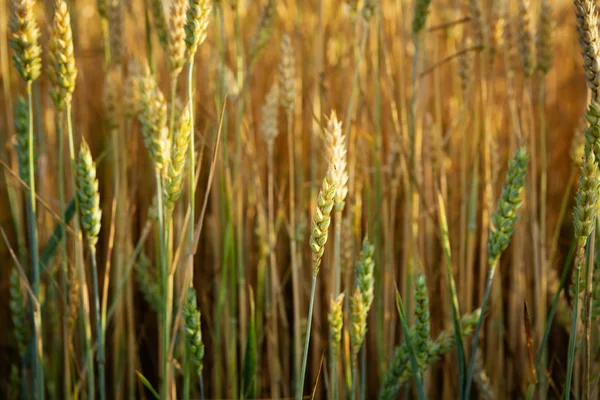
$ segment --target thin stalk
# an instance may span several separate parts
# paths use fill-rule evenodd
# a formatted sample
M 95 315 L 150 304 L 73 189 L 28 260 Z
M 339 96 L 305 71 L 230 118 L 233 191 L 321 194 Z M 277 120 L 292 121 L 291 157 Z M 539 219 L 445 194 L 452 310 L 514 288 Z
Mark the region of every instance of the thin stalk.
M 307 363 L 311 329 L 314 300 L 316 284 L 317 274 L 313 274 L 311 287 L 311 291 L 309 303 L 309 308 L 307 322 L 306 334 L 304 346 L 302 366 L 301 373 L 301 378 L 299 388 L 300 389 L 296 394 L 296 400 L 302 400 L 303 396 L 303 389 Z
M 470 358 L 465 390 L 463 399 L 467 400 L 468 399 L 474 371 L 475 361 L 475 356 L 480 332 L 484 317 L 485 317 L 485 308 L 486 308 L 491 290 L 493 279 L 498 262 L 496 260 L 490 267 L 480 310 L 481 313 L 476 326 L 475 332 L 472 339 L 471 356 Z
M 331 394 L 331 399 L 335 400 L 339 400 L 338 385 L 338 374 L 337 369 L 338 357 L 334 357 L 333 354 L 336 350 L 339 350 L 339 348 L 334 350 L 331 346 L 330 353 L 331 351 L 330 358 L 330 372 Z M 331 339 L 329 343 L 332 343 Z
M 540 373 L 539 368 L 545 352 L 547 343 L 552 325 L 553 319 L 555 315 L 560 295 L 564 287 L 572 260 L 574 255 L 577 239 L 574 238 L 571 245 L 562 273 L 559 286 L 554 296 L 553 302 L 549 313 L 547 319 L 544 334 L 541 342 L 540 343 L 535 368 L 539 377 Z
M 448 283 L 450 291 L 450 299 L 452 307 L 454 331 L 456 339 L 456 343 L 458 354 L 459 380 L 460 395 L 462 398 L 464 387 L 465 357 L 464 346 L 461 323 L 461 317 L 457 291 L 453 274 L 451 251 L 444 203 L 441 193 L 438 192 L 438 205 L 439 221 L 442 239 L 442 246 L 445 254 Z M 406 330 L 404 334 L 409 335 Z M 406 338 L 408 345 L 408 336 Z
M 225 228 L 223 235 L 223 263 L 222 261 L 223 269 L 215 272 L 219 278 L 218 300 L 215 305 L 215 336 L 216 364 L 213 370 L 214 397 L 218 398 L 222 397 L 223 386 L 222 371 L 222 366 L 224 358 L 224 352 L 222 348 L 222 315 L 224 306 L 222 300 L 225 295 L 220 292 L 224 291 L 225 281 L 224 277 L 229 264 L 229 239 L 228 235 L 229 229 L 229 210 L 227 180 L 226 168 L 229 164 L 228 138 L 226 134 L 222 137 L 223 143 L 222 147 L 223 155 L 223 159 L 219 184 L 220 191 L 219 198 L 220 202 L 219 207 L 221 223 Z M 224 103 L 226 95 L 225 73 L 226 65 L 226 37 L 224 15 L 224 11 L 221 4 L 215 9 L 219 12 L 213 12 L 215 30 L 218 25 L 218 35 L 216 35 L 216 47 L 218 48 L 220 61 L 220 74 L 217 78 L 218 84 L 218 90 L 215 91 L 215 107 L 218 114 L 223 115 L 223 131 L 227 133 L 227 127 L 226 108 Z
M 295 206 L 296 202 L 295 185 L 295 141 L 293 129 L 293 111 L 287 111 L 287 129 L 288 149 L 289 171 L 289 210 L 290 232 L 290 247 L 293 297 L 293 306 L 294 318 L 293 322 L 294 328 L 294 358 L 294 388 L 297 388 L 299 374 L 300 374 L 299 368 L 301 345 L 300 308 L 300 283 L 296 242 L 296 211 Z M 270 190 L 272 190 L 272 176 L 270 176 L 271 182 Z M 338 289 L 334 294 L 335 297 L 339 291 L 339 284 Z M 271 172 L 273 167 L 271 159 Z M 339 268 L 339 263 L 335 265 Z
M 106 400 L 105 373 L 105 365 L 104 343 L 100 313 L 100 297 L 98 279 L 98 270 L 95 246 L 90 245 L 90 252 L 92 263 L 93 290 L 94 292 L 94 306 L 97 341 L 97 354 L 96 358 L 99 375 L 99 380 L 100 400 Z
M 333 295 L 335 299 L 340 293 L 341 281 L 341 239 L 342 217 L 342 211 L 335 211 L 334 232 L 334 275 L 333 280 L 334 284 Z
M 381 356 L 386 353 L 385 318 L 385 307 L 388 303 L 388 291 L 389 285 L 384 285 L 387 281 L 390 270 L 390 266 L 384 258 L 383 249 L 384 251 L 382 216 L 384 206 L 383 202 L 382 183 L 382 162 L 381 158 L 382 138 L 382 61 L 381 22 L 381 7 L 377 7 L 375 12 L 376 46 L 377 51 L 375 81 L 374 123 L 375 127 L 374 138 L 375 166 L 374 188 L 375 204 L 373 209 L 375 218 L 374 225 L 375 227 L 374 244 L 376 251 L 376 264 L 382 267 L 377 268 L 375 279 L 377 287 L 375 302 L 377 319 L 378 345 L 381 349 L 378 354 Z M 385 241 L 386 245 L 389 245 L 390 241 Z M 383 363 L 382 357 L 378 359 Z M 368 26 L 363 28 L 367 30 Z
M 88 396 L 90 400 L 95 399 L 95 384 L 93 362 L 92 334 L 91 330 L 89 298 L 85 268 L 83 261 L 83 254 L 82 237 L 80 227 L 79 216 L 76 214 L 74 218 L 74 230 L 76 235 L 75 252 L 75 261 L 78 268 L 81 291 L 81 304 L 83 319 L 82 323 L 85 337 L 85 351 L 86 355 L 84 358 L 87 365 Z M 69 142 L 69 148 L 71 168 L 71 182 L 74 193 L 76 192 L 76 164 L 73 129 L 72 124 L 72 116 L 71 105 L 67 104 L 66 110 L 67 122 L 67 130 Z M 76 194 L 73 196 L 75 204 L 75 209 L 79 211 L 79 200 Z
M 62 280 L 63 300 L 63 389 L 63 393 L 65 400 L 71 399 L 71 378 L 70 365 L 69 346 L 68 346 L 70 335 L 69 322 L 68 299 L 68 257 L 67 240 L 61 240 L 62 266 Z M 65 215 L 64 165 L 64 134 L 63 130 L 64 118 L 64 113 L 60 110 L 57 118 L 58 152 L 58 176 L 60 212 L 61 217 Z
M 360 398 L 361 400 L 365 400 L 366 398 L 366 359 L 367 355 L 366 350 L 366 344 L 364 340 L 362 345 L 361 360 L 361 375 L 360 394 Z
M 175 119 L 175 104 L 176 98 L 177 74 L 171 74 L 170 97 L 170 102 L 169 109 L 170 107 L 169 120 L 169 132 L 171 143 L 175 142 L 174 141 L 175 133 L 174 125 Z
M 573 301 L 573 308 L 571 328 L 569 336 L 567 367 L 567 372 L 564 390 L 564 394 L 568 399 L 570 397 L 574 363 L 575 362 L 576 346 L 575 344 L 577 335 L 577 322 L 579 315 L 579 302 L 580 282 L 581 266 L 576 264 L 575 269 L 575 293 Z M 594 230 L 595 228 L 595 222 L 594 224 Z
M 29 179 L 30 191 L 27 197 L 27 214 L 29 237 L 30 254 L 32 269 L 32 286 L 34 298 L 39 299 L 40 293 L 40 270 L 38 246 L 38 236 L 36 220 L 36 199 L 34 157 L 34 146 L 33 108 L 32 89 L 32 82 L 28 80 L 27 85 L 28 117 L 28 149 Z M 41 311 L 38 306 L 33 306 L 34 328 L 33 337 L 35 349 L 33 356 L 32 363 L 34 370 L 35 393 L 38 399 L 44 399 L 43 351 L 42 342 L 42 328 Z
M 239 353 L 242 358 L 245 356 L 248 319 L 245 311 L 248 310 L 246 294 L 244 243 L 244 198 L 243 194 L 239 170 L 242 159 L 242 132 L 241 132 L 246 101 L 246 92 L 242 87 L 240 102 L 236 104 L 235 135 L 236 139 L 235 172 L 234 178 L 238 181 L 237 188 L 239 192 L 235 197 L 236 201 L 235 207 L 236 229 L 236 277 L 237 287 L 232 285 L 234 296 L 231 303 L 233 320 L 232 321 L 234 327 L 233 332 L 238 332 L 238 335 L 231 335 L 231 346 L 227 346 L 233 351 L 232 357 L 232 381 L 239 382 L 237 357 L 235 353 L 236 339 Z M 234 22 L 236 49 L 236 72 L 238 85 L 244 80 L 243 43 L 241 29 L 239 2 L 235 2 Z M 232 385 L 233 397 L 238 397 L 238 385 Z M 252 70 L 248 70 L 248 79 L 251 78 Z
M 193 80 L 194 58 L 190 57 L 188 64 L 187 87 L 189 113 L 191 134 L 190 135 L 190 141 L 188 151 L 189 175 L 188 174 L 189 209 L 188 240 L 188 264 L 187 271 L 190 275 L 190 281 L 193 285 L 194 264 L 193 255 L 194 227 L 195 223 L 195 179 L 194 175 L 195 167 L 195 129 L 193 85 Z M 189 347 L 185 346 L 184 355 L 186 359 L 184 370 L 184 386 L 183 395 L 186 400 L 190 399 L 190 370 Z
M 124 270 L 123 276 L 126 277 L 128 276 L 135 264 L 137 258 L 143 249 L 146 239 L 150 232 L 151 227 L 150 222 L 147 222 L 141 234 L 137 244 Z M 103 314 L 106 314 L 106 324 L 109 323 L 116 310 L 118 304 L 119 298 L 126 284 L 126 280 L 124 278 L 117 286 L 113 293 L 113 300 L 110 306 L 106 312 L 103 311 Z
M 163 297 L 162 340 L 161 354 L 162 370 L 162 377 L 161 400 L 167 400 L 169 387 L 168 384 L 168 360 L 169 338 L 170 333 L 167 315 L 169 311 L 170 306 L 166 298 L 168 287 L 168 264 L 165 260 L 166 254 L 165 228 L 164 211 L 162 197 L 162 178 L 159 171 L 155 171 L 157 197 L 158 219 L 158 239 L 161 288 L 161 292 Z
M 410 364 L 419 400 L 426 400 L 423 382 L 423 378 L 422 373 L 419 367 L 414 346 L 413 346 L 409 328 L 402 300 L 399 291 L 396 289 L 397 306 L 404 335 L 406 345 L 409 355 Z
M 355 400 L 357 395 L 357 362 L 356 357 L 353 357 L 351 371 L 352 369 L 352 380 L 350 397 L 348 397 L 352 400 Z
M 563 221 L 566 215 L 567 208 L 569 204 L 572 195 L 571 192 L 572 187 L 575 180 L 576 172 L 576 168 L 571 168 L 571 171 L 567 183 L 561 203 L 560 209 L 555 227 L 553 233 L 550 249 L 550 254 L 547 260 L 551 262 L 554 260 Z
M 144 0 L 145 34 L 146 47 L 146 51 L 148 62 L 149 67 L 152 74 L 154 74 L 155 70 L 155 66 L 154 62 L 152 40 L 150 18 L 148 8 L 148 0 Z
M 275 254 L 276 238 L 274 217 L 275 213 L 274 198 L 274 176 L 273 153 L 273 144 L 268 144 L 267 155 L 267 181 L 268 190 L 267 197 L 267 230 L 269 254 L 271 296 L 269 316 L 268 319 L 273 333 L 271 339 L 267 341 L 269 350 L 269 362 L 271 379 L 278 374 L 278 367 L 279 363 L 277 359 L 278 343 L 277 295 L 278 291 L 277 282 L 278 274 Z M 277 391 L 275 385 L 275 381 L 271 387 L 273 397 Z
M 411 297 L 411 287 L 413 280 L 413 268 L 418 252 L 417 248 L 418 232 L 418 225 L 419 195 L 415 189 L 415 182 L 418 178 L 415 173 L 414 179 L 408 178 L 409 181 L 407 199 L 407 208 L 409 212 L 409 228 L 407 269 L 406 273 L 405 290 L 406 301 L 405 302 L 406 312 L 410 319 L 412 306 Z M 417 146 L 416 136 L 415 115 L 417 88 L 417 81 L 421 42 L 420 35 L 414 36 L 414 48 L 415 50 L 412 64 L 411 81 L 411 91 L 409 109 L 409 171 L 415 171 Z
M 595 220 L 589 242 L 589 250 L 588 261 L 586 265 L 586 271 L 583 315 L 583 357 L 582 380 L 582 399 L 590 399 L 591 360 L 592 349 L 591 348 L 591 331 L 593 283 L 594 263 L 595 239 L 597 223 Z

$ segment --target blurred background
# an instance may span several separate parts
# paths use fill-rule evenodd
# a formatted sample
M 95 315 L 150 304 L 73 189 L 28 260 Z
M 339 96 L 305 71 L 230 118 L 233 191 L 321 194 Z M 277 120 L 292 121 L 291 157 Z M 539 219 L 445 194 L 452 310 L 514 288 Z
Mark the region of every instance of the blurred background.
M 422 272 L 427 280 L 432 338 L 452 329 L 452 311 L 439 217 L 441 203 L 446 211 L 453 273 L 462 314 L 480 307 L 489 266 L 487 250 L 488 226 L 502 188 L 507 163 L 519 146 L 526 146 L 530 159 L 522 205 L 511 244 L 498 264 L 478 349 L 477 381 L 471 395 L 483 398 L 525 398 L 528 384 L 543 379 L 535 398 L 559 398 L 565 380 L 571 297 L 561 294 L 542 368 L 534 378 L 527 344 L 537 351 L 573 235 L 572 210 L 584 143 L 581 125 L 588 97 L 572 1 L 510 0 L 432 1 L 422 31 L 414 33 L 415 2 L 403 0 L 359 1 L 274 0 L 262 1 L 213 1 L 206 39 L 197 49 L 193 72 L 194 138 L 198 181 L 195 197 L 195 222 L 204 217 L 193 262 L 193 284 L 197 293 L 205 351 L 203 373 L 205 398 L 243 398 L 242 377 L 248 370 L 248 342 L 255 346 L 254 395 L 262 399 L 293 396 L 307 319 L 312 272 L 311 221 L 329 158 L 324 130 L 332 111 L 336 111 L 346 137 L 349 180 L 345 209 L 334 215 L 317 281 L 304 394 L 331 398 L 328 313 L 338 264 L 341 268 L 341 288 L 349 299 L 354 284 L 353 275 L 365 235 L 374 246 L 375 298 L 369 314 L 359 383 L 367 398 L 379 396 L 390 360 L 404 337 L 396 309 L 395 288 L 400 290 L 411 325 L 414 318 L 413 280 Z M 151 397 L 134 371 L 139 371 L 158 389 L 160 378 L 160 316 L 155 307 L 158 280 L 156 230 L 152 214 L 155 179 L 138 118 L 139 87 L 134 84 L 144 64 L 150 64 L 170 109 L 182 110 L 187 102 L 187 67 L 173 80 L 168 66 L 169 48 L 159 41 L 156 6 L 170 19 L 171 0 L 69 0 L 77 78 L 72 103 L 72 120 L 76 149 L 85 137 L 97 165 L 102 216 L 97 252 L 99 280 L 116 307 L 106 327 L 107 383 L 109 398 Z M 18 167 L 14 106 L 26 88 L 11 60 L 11 0 L 0 0 L 0 104 L 0 224 L 4 238 L 0 243 L 0 325 L 0 398 L 18 398 L 20 357 L 11 314 L 10 276 L 16 257 L 28 272 L 25 194 Z M 68 200 L 73 196 L 70 171 L 59 169 L 60 118 L 51 98 L 47 67 L 55 5 L 51 0 L 35 2 L 34 13 L 41 32 L 42 72 L 33 87 L 39 250 L 46 249 L 60 220 L 59 182 L 63 182 Z M 72 336 L 64 338 L 62 320 L 73 306 L 62 301 L 65 288 L 76 292 L 77 279 L 60 286 L 60 269 L 76 264 L 71 255 L 76 240 L 67 230 L 68 258 L 58 251 L 48 259 L 41 280 L 45 383 L 48 398 L 65 398 L 63 349 L 67 347 L 74 392 L 88 399 L 76 304 Z M 457 357 L 455 347 L 428 368 L 423 380 L 429 398 L 458 399 Z M 279 79 L 285 34 L 292 49 L 292 86 L 278 88 L 294 102 L 265 124 L 270 86 Z M 173 213 L 174 250 L 183 260 L 190 251 L 185 239 L 189 192 L 186 188 Z M 346 302 L 338 376 L 340 396 L 349 395 L 349 310 Z M 173 387 L 181 387 L 183 330 L 175 340 Z M 175 304 L 184 297 L 188 268 L 175 262 Z M 334 258 L 334 227 L 340 219 L 340 260 Z M 395 397 L 413 397 L 410 380 Z M 595 346 L 592 372 L 600 367 Z M 269 226 L 275 229 L 269 247 Z

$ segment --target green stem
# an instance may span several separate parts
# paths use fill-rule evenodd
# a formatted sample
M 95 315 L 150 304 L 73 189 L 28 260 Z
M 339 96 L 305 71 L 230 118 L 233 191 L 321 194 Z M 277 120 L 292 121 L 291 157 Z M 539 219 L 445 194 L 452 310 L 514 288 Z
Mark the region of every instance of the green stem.
M 76 235 L 75 252 L 75 260 L 78 267 L 81 290 L 81 303 L 83 318 L 83 325 L 85 336 L 85 348 L 86 352 L 85 361 L 87 365 L 88 396 L 90 400 L 95 399 L 95 386 L 93 358 L 92 336 L 89 309 L 89 297 L 87 287 L 87 283 L 83 259 L 82 235 L 81 235 L 79 219 L 77 214 L 74 219 L 74 230 Z M 75 210 L 79 210 L 79 200 L 76 191 L 76 164 L 72 118 L 71 105 L 67 104 L 66 112 L 67 118 L 67 130 L 69 142 L 69 148 L 71 168 L 71 182 L 74 194 Z
M 539 347 L 538 356 L 537 356 L 535 368 L 538 373 L 538 376 L 542 374 L 539 373 L 539 368 L 545 352 L 547 343 L 555 314 L 557 309 L 557 305 L 562 291 L 564 287 L 569 270 L 575 251 L 577 240 L 573 239 L 563 270 L 561 277 L 559 286 L 555 294 L 550 312 L 547 318 L 546 325 L 543 337 Z
M 155 70 L 152 41 L 151 30 L 150 18 L 148 8 L 148 3 L 147 5 L 148 0 L 144 0 L 145 29 L 145 33 L 146 47 L 148 63 L 151 73 L 154 74 Z
M 333 355 L 340 349 L 334 349 L 332 346 L 330 353 L 330 369 L 331 373 L 330 377 L 331 385 L 331 399 L 335 400 L 339 400 L 338 387 L 338 378 L 337 367 L 338 357 Z M 329 342 L 332 343 L 332 341 Z
M 590 399 L 591 355 L 592 351 L 590 343 L 591 335 L 592 303 L 593 277 L 594 271 L 596 226 L 597 226 L 595 218 L 589 241 L 589 248 L 588 261 L 586 264 L 586 273 L 585 282 L 584 301 L 582 313 L 583 323 L 583 357 L 582 380 L 582 399 Z
M 188 227 L 188 271 L 191 275 L 190 281 L 193 285 L 193 249 L 195 217 L 195 179 L 194 175 L 195 167 L 195 130 L 193 86 L 193 80 L 194 58 L 190 57 L 188 64 L 188 68 L 187 85 L 190 126 L 191 131 L 188 152 L 189 173 L 188 178 L 189 203 L 190 217 Z M 187 362 L 184 369 L 184 399 L 190 399 L 190 370 L 189 349 L 186 345 L 184 352 Z
M 295 141 L 293 129 L 293 112 L 288 109 L 287 116 L 287 130 L 288 148 L 289 170 L 289 210 L 290 232 L 290 248 L 293 298 L 294 326 L 294 389 L 297 389 L 299 381 L 299 357 L 301 346 L 300 307 L 300 283 L 296 235 L 296 215 L 295 168 Z M 273 169 L 272 154 L 273 152 L 271 147 L 271 151 L 270 183 L 272 192 Z M 339 284 L 335 296 L 339 292 Z M 273 232 L 273 242 L 275 235 Z M 272 250 L 274 252 L 274 242 Z
M 94 292 L 94 306 L 97 341 L 97 355 L 96 359 L 99 373 L 100 399 L 104 400 L 106 399 L 105 374 L 105 363 L 104 344 L 103 333 L 100 315 L 100 297 L 98 279 L 98 272 L 95 246 L 90 245 L 90 249 L 92 264 L 93 290 Z
M 33 107 L 32 90 L 32 81 L 27 81 L 27 88 L 28 114 L 28 148 L 29 178 L 30 191 L 27 197 L 27 216 L 28 222 L 30 254 L 32 269 L 32 287 L 36 302 L 32 302 L 34 305 L 40 298 L 40 271 L 38 245 L 38 236 L 36 220 L 36 188 L 35 184 L 34 151 Z M 42 341 L 43 334 L 42 323 L 39 306 L 33 305 L 34 328 L 33 337 L 35 350 L 33 353 L 33 358 L 32 363 L 34 370 L 35 392 L 39 400 L 44 398 L 43 352 Z
M 576 265 L 575 268 L 576 273 L 575 280 L 575 293 L 573 303 L 572 321 L 569 339 L 567 366 L 567 372 L 564 390 L 565 395 L 561 398 L 570 398 L 572 377 L 575 358 L 576 348 L 575 342 L 577 335 L 577 325 L 579 305 L 580 277 L 581 269 L 581 265 Z
M 341 244 L 342 212 L 337 210 L 335 214 L 334 229 L 334 286 L 333 295 L 335 299 L 340 292 L 341 282 Z
M 353 355 L 351 364 L 352 366 L 352 374 L 351 372 L 352 378 L 350 400 L 355 400 L 357 395 L 356 390 L 357 392 L 357 360 L 355 355 L 354 357 Z
M 309 303 L 309 310 L 308 314 L 304 348 L 300 382 L 299 387 L 300 390 L 296 393 L 296 400 L 302 400 L 303 396 L 303 390 L 307 363 L 311 329 L 314 300 L 316 284 L 317 274 L 315 273 L 312 278 L 311 291 Z
M 71 396 L 71 377 L 69 357 L 69 348 L 68 344 L 70 335 L 69 332 L 69 314 L 67 305 L 68 303 L 68 271 L 67 240 L 61 240 L 62 266 L 62 279 L 63 301 L 64 308 L 63 313 L 63 389 L 63 393 L 65 400 L 70 400 Z M 65 216 L 64 164 L 64 134 L 63 130 L 64 118 L 64 112 L 58 111 L 57 123 L 58 147 L 58 176 L 60 212 L 60 216 Z
M 165 228 L 164 213 L 162 197 L 162 178 L 159 171 L 155 172 L 157 196 L 158 219 L 159 249 L 159 259 L 160 269 L 161 289 L 163 305 L 162 331 L 162 345 L 161 349 L 162 365 L 162 377 L 161 400 L 167 400 L 168 396 L 168 363 L 169 337 L 170 333 L 167 314 L 170 307 L 166 297 L 168 285 L 168 267 L 165 261 L 166 253 Z
M 480 314 L 472 340 L 471 354 L 466 382 L 466 387 L 464 393 L 463 399 L 468 400 L 473 374 L 474 373 L 475 357 L 480 332 L 484 317 L 485 317 L 485 310 L 488 302 L 496 267 L 498 262 L 494 261 L 490 266 L 488 277 L 480 310 Z

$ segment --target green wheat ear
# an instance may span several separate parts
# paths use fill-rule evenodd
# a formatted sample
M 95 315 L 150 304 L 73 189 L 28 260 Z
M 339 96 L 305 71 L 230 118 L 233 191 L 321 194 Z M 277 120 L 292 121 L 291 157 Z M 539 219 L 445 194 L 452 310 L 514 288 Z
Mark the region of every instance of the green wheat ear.
M 160 315 L 162 312 L 162 305 L 160 290 L 157 277 L 152 274 L 151 269 L 151 263 L 147 255 L 143 251 L 139 257 L 139 262 L 135 265 L 136 279 L 143 296 L 154 312 Z
M 79 160 L 76 167 L 78 183 L 77 192 L 81 215 L 81 221 L 83 229 L 86 234 L 90 246 L 94 247 L 98 241 L 98 237 L 101 227 L 101 221 L 100 198 L 98 188 L 98 180 L 96 176 L 96 167 L 91 155 L 89 147 L 84 139 L 80 147 Z
M 185 164 L 187 157 L 191 134 L 189 106 L 183 107 L 178 131 L 174 139 L 174 143 L 171 150 L 171 158 L 169 163 L 166 184 L 164 189 L 165 201 L 165 206 L 169 212 L 173 211 L 176 202 L 180 197 L 182 190 Z
M 194 288 L 190 287 L 187 292 L 183 311 L 185 331 L 188 344 L 191 351 L 192 362 L 196 373 L 199 377 L 202 373 L 203 367 L 204 347 L 202 340 L 202 336 L 200 318 L 200 313 L 197 308 L 196 292 Z
M 17 343 L 19 354 L 23 360 L 27 347 L 27 346 L 31 339 L 31 329 L 29 320 L 27 314 L 27 308 L 25 302 L 25 292 L 19 275 L 16 268 L 12 268 L 10 275 L 10 304 L 9 302 L 14 329 L 14 333 Z
M 30 185 L 29 143 L 29 121 L 28 106 L 25 100 L 22 96 L 18 96 L 14 109 L 14 122 L 16 134 L 16 139 L 15 150 L 17 154 L 20 178 L 28 185 Z M 36 163 L 34 162 L 34 168 Z
M 140 81 L 140 108 L 139 120 L 141 124 L 144 141 L 156 169 L 163 174 L 166 174 L 170 155 L 170 149 L 169 134 L 167 126 L 167 106 L 163 95 L 158 87 L 154 77 L 146 67 L 144 76 Z
M 420 33 L 424 27 L 426 22 L 427 16 L 429 12 L 428 10 L 431 2 L 431 0 L 417 0 L 415 6 L 413 19 L 412 26 L 412 31 L 415 36 Z
M 425 275 L 420 273 L 415 280 L 415 328 L 416 332 L 415 339 L 415 346 L 419 362 L 423 368 L 427 357 L 430 333 L 430 322 L 429 301 L 427 291 Z
M 328 230 L 331 220 L 331 212 L 334 206 L 334 197 L 336 193 L 336 189 L 338 184 L 335 164 L 331 162 L 328 169 L 327 174 L 323 180 L 321 189 L 318 195 L 316 208 L 313 216 L 312 229 L 309 243 L 313 254 L 313 276 L 317 276 L 319 271 L 321 262 L 328 236 Z
M 330 345 L 332 349 L 332 359 L 337 360 L 339 352 L 339 347 L 341 342 L 341 338 L 343 323 L 343 307 L 344 293 L 342 293 L 335 298 L 336 299 L 331 298 L 330 305 L 330 311 L 328 315 L 328 319 L 330 334 L 330 338 L 331 342 Z
M 404 341 L 403 343 L 395 348 L 394 353 L 388 364 L 388 368 L 384 374 L 382 386 L 379 396 L 379 400 L 393 400 L 397 398 L 401 388 L 411 380 L 412 373 L 407 345 Z M 440 359 L 442 355 L 446 354 L 454 348 L 456 341 L 454 329 L 444 331 L 434 340 L 429 340 L 423 370 L 425 370 Z M 461 327 L 463 335 L 467 336 L 472 334 L 481 314 L 480 310 L 478 309 L 471 313 L 463 315 L 461 321 Z M 412 327 L 409 332 L 412 338 L 416 336 L 416 328 Z
M 581 166 L 581 172 L 578 189 L 575 198 L 575 205 L 573 213 L 573 219 L 575 235 L 577 242 L 575 261 L 575 268 L 573 271 L 574 283 L 577 270 L 584 266 L 585 260 L 585 248 L 593 227 L 598 210 L 597 208 L 600 185 L 600 181 L 598 173 L 598 169 L 594 154 L 598 146 L 588 154 Z M 580 291 L 584 290 L 583 280 L 586 278 L 580 275 Z M 571 289 L 571 294 L 574 295 L 574 287 L 572 284 Z
M 207 0 L 189 0 L 189 7 L 186 14 L 185 33 L 185 41 L 188 59 L 192 60 L 197 51 L 197 47 L 203 43 L 207 36 L 207 31 L 212 9 L 211 1 Z
M 510 242 L 514 228 L 515 223 L 518 217 L 516 212 L 522 203 L 520 195 L 524 186 L 524 182 L 527 168 L 528 158 L 527 151 L 523 147 L 518 149 L 513 158 L 509 163 L 508 169 L 506 173 L 506 181 L 502 188 L 501 194 L 498 200 L 496 210 L 492 217 L 492 223 L 493 227 L 490 231 L 488 242 L 489 264 L 494 265 L 508 246 Z
M 258 56 L 270 39 L 273 28 L 276 11 L 275 8 L 275 0 L 268 0 L 267 4 L 263 7 L 257 26 L 255 27 L 255 31 L 250 41 L 249 50 L 249 55 L 250 65 L 254 64 Z
M 366 309 L 370 308 L 374 298 L 374 246 L 370 243 L 369 238 L 365 235 L 359 259 L 356 265 L 356 285 L 360 290 Z
M 12 2 L 12 14 L 9 23 L 9 28 L 11 32 L 9 43 L 15 53 L 13 57 L 14 65 L 25 82 L 31 82 L 38 78 L 41 72 L 41 48 L 38 42 L 40 36 L 40 32 L 35 18 L 34 11 L 35 4 L 34 0 L 16 0 Z

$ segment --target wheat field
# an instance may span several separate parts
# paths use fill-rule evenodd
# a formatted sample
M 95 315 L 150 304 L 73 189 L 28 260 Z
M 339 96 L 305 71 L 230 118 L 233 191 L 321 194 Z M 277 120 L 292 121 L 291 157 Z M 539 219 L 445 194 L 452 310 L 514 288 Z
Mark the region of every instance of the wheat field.
M 0 0 L 0 234 L 0 399 L 303 399 L 587 399 L 600 397 L 600 258 L 600 202 L 600 31 L 595 1 L 509 0 L 256 0 Z

